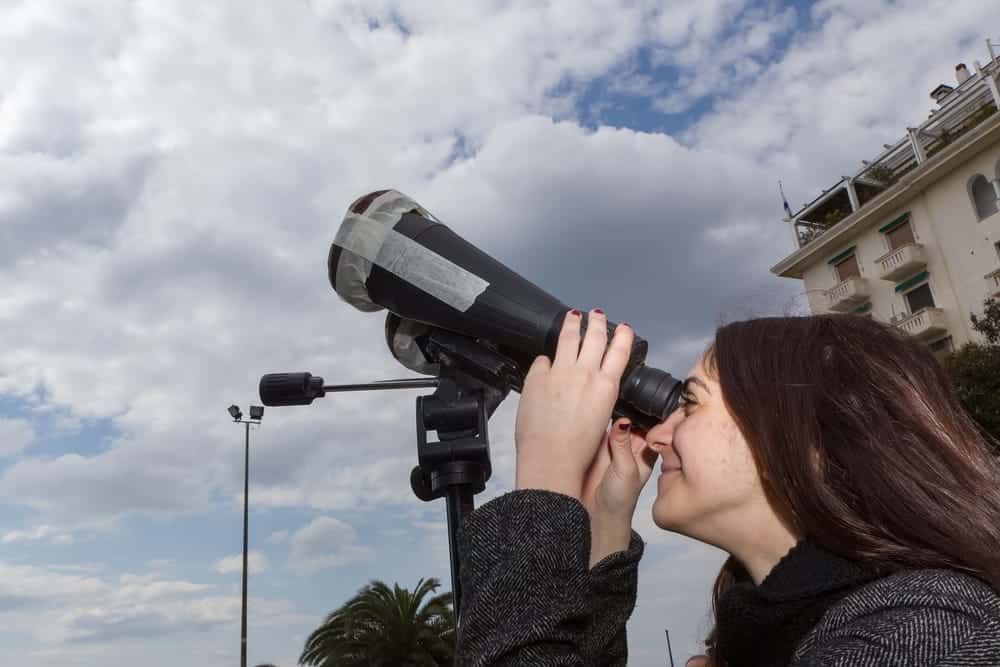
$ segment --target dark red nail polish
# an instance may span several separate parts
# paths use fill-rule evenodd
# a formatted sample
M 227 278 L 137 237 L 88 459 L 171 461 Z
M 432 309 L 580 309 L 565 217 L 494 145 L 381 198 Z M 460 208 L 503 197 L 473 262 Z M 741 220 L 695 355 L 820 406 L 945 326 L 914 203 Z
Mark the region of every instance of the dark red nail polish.
M 622 422 L 624 423 L 619 423 L 618 428 L 623 431 L 625 431 L 629 429 L 631 425 L 629 422 Z
M 596 313 L 602 315 L 604 314 L 603 310 L 599 309 L 600 308 L 595 308 L 594 311 Z
M 630 323 L 629 325 L 627 322 L 623 322 L 619 325 L 621 326 L 630 327 Z
M 577 316 L 578 316 L 582 313 L 579 311 L 580 310 L 574 309 L 570 311 L 572 315 Z

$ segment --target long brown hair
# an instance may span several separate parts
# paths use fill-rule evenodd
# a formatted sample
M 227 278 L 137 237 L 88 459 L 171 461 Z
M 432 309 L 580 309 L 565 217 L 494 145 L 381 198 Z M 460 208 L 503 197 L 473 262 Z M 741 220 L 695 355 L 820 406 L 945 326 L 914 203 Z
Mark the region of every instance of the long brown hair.
M 915 568 L 948 568 L 976 576 L 1000 592 L 1000 464 L 990 453 L 986 440 L 961 405 L 945 371 L 926 345 L 869 318 L 852 315 L 822 315 L 805 317 L 758 318 L 720 327 L 705 356 L 706 370 L 717 378 L 728 410 L 747 441 L 771 507 L 792 531 L 835 553 L 854 560 L 880 559 Z M 713 627 L 705 640 L 712 665 L 724 667 L 716 650 L 714 618 L 720 598 L 733 583 L 748 576 L 742 565 L 730 556 L 717 577 L 712 595 Z

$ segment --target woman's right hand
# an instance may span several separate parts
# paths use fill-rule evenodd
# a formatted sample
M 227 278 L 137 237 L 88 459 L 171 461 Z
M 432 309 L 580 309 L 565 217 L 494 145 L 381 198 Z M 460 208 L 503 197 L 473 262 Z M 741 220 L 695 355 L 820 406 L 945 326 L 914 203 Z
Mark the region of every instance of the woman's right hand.
M 647 446 L 644 432 L 631 430 L 628 419 L 620 419 L 613 423 L 609 432 L 605 436 L 587 471 L 581 494 L 581 501 L 589 513 L 591 521 L 591 567 L 608 555 L 627 549 L 630 540 L 632 519 L 640 492 L 650 476 L 658 454 Z M 626 429 L 619 428 L 624 424 Z

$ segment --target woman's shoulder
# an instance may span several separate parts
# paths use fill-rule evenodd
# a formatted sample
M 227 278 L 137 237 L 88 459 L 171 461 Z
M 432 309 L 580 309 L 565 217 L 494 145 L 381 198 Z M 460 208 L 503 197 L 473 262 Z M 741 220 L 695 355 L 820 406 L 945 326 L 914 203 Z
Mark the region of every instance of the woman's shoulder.
M 906 569 L 872 582 L 849 595 L 831 610 L 850 617 L 862 609 L 869 614 L 874 608 L 884 607 L 888 609 L 905 608 L 953 608 L 957 610 L 977 611 L 984 613 L 986 618 L 996 619 L 1000 611 L 1000 593 L 982 579 L 953 569 L 937 568 L 922 569 Z
M 886 664 L 878 661 L 918 656 L 928 659 L 920 664 L 991 665 L 1000 664 L 1000 594 L 985 581 L 952 569 L 908 569 L 890 575 L 859 588 L 831 607 L 798 647 L 796 665 L 825 664 Z M 829 659 L 845 657 L 847 662 Z

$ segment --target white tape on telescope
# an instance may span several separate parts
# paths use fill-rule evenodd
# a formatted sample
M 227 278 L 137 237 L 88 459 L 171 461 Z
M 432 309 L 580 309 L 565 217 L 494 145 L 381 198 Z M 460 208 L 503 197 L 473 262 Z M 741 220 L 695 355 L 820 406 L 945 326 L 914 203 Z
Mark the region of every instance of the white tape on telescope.
M 354 306 L 368 313 L 383 308 L 368 298 L 366 282 L 370 274 L 372 265 L 376 265 L 461 312 L 466 312 L 486 289 L 490 283 L 393 229 L 394 225 L 408 212 L 415 211 L 433 221 L 438 222 L 436 218 L 407 196 L 392 189 L 376 198 L 361 215 L 348 211 L 333 243 L 343 249 L 337 269 L 338 294 Z

